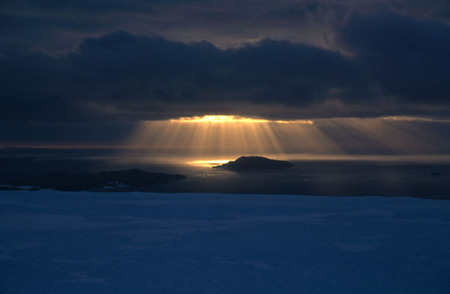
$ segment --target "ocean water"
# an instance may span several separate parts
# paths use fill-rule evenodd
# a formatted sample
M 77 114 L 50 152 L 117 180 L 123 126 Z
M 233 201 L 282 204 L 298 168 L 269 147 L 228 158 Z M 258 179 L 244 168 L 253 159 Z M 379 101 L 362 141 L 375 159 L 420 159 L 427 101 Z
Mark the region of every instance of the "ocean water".
M 214 160 L 235 160 L 239 155 L 195 157 L 172 154 L 131 155 L 118 150 L 54 149 L 0 149 L 0 184 L 9 180 L 53 172 L 75 173 L 80 172 L 96 172 L 108 170 L 118 170 L 137 168 L 148 171 L 174 173 L 186 175 L 188 179 L 157 188 L 154 192 L 192 192 L 283 194 L 349 196 L 407 196 L 438 199 L 450 199 L 450 158 L 443 156 L 317 156 L 295 154 L 279 156 L 274 155 L 269 157 L 286 159 L 294 164 L 294 168 L 285 170 L 257 172 L 243 172 L 239 173 L 222 169 L 212 168 Z M 199 159 L 205 159 L 199 164 Z

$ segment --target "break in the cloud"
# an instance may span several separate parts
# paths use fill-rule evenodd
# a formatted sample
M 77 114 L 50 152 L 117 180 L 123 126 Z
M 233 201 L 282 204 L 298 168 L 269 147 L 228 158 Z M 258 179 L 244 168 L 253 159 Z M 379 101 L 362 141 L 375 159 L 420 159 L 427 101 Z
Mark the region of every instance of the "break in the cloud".
M 0 17 L 0 85 L 2 92 L 0 99 L 0 128 L 7 132 L 11 141 L 35 128 L 63 130 L 68 123 L 88 129 L 92 122 L 110 124 L 99 127 L 99 132 L 108 133 L 106 129 L 119 122 L 124 126 L 143 120 L 155 120 L 184 116 L 210 114 L 230 114 L 285 119 L 336 117 L 423 116 L 431 118 L 448 118 L 450 114 L 450 85 L 450 58 L 450 6 L 447 1 L 366 0 L 310 1 L 297 0 L 207 1 L 84 0 L 36 1 L 2 1 Z

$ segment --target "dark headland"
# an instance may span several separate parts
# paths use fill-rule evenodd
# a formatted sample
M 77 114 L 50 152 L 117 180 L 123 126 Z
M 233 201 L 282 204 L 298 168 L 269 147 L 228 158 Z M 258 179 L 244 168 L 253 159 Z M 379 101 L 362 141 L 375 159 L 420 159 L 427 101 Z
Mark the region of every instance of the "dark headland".
M 282 169 L 291 168 L 294 166 L 290 162 L 286 161 L 279 160 L 275 160 L 263 157 L 257 156 L 242 156 L 235 160 L 236 161 L 231 161 L 225 164 L 216 166 L 213 168 L 221 168 L 230 170 L 235 171 L 246 171 L 261 170 Z

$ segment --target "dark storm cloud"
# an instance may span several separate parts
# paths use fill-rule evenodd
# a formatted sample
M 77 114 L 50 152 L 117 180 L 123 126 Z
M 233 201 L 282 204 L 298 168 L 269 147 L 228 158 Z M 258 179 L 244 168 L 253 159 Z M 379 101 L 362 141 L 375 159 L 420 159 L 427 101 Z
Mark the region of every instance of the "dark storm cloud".
M 450 48 L 450 26 L 441 23 L 430 21 L 418 21 L 410 17 L 389 13 L 381 13 L 373 15 L 360 15 L 352 17 L 344 30 L 344 38 L 357 55 L 357 59 L 370 71 L 374 79 L 382 85 L 385 95 L 391 95 L 407 103 L 423 102 L 442 103 L 448 103 L 450 98 L 450 60 L 449 56 Z
M 84 140 L 92 140 L 116 128 L 118 138 L 128 131 L 113 125 L 129 126 L 136 121 L 209 114 L 235 114 L 276 118 L 365 117 L 397 115 L 439 117 L 450 117 L 450 59 L 447 54 L 450 50 L 450 2 L 440 0 L 425 1 L 419 0 L 343 0 L 329 1 L 277 0 L 202 0 L 153 0 L 89 0 L 1 1 L 0 24 L 0 122 L 3 135 L 1 142 L 20 140 L 21 136 L 38 142 L 39 130 L 44 130 L 48 142 L 53 135 L 65 142 L 70 142 L 69 133 Z
M 283 41 L 265 40 L 234 49 L 220 49 L 207 42 L 187 43 L 170 41 L 160 37 L 138 36 L 122 31 L 95 38 L 87 38 L 80 44 L 78 52 L 55 57 L 40 53 L 23 53 L 4 50 L 0 60 L 2 80 L 1 121 L 79 121 L 159 119 L 178 116 L 225 113 L 279 117 L 309 117 L 411 115 L 448 116 L 450 89 L 447 82 L 450 78 L 450 27 L 443 23 L 427 20 L 420 20 L 390 12 L 374 14 L 352 15 L 340 32 L 340 40 L 345 44 L 350 56 L 315 47 Z
M 137 119 L 150 119 L 185 115 L 191 113 L 199 114 L 203 112 L 251 112 L 256 105 L 272 105 L 300 107 L 322 102 L 331 97 L 349 101 L 364 93 L 363 80 L 351 60 L 335 52 L 287 42 L 266 40 L 237 49 L 221 50 L 206 42 L 188 44 L 168 41 L 162 38 L 138 36 L 123 32 L 118 32 L 98 38 L 88 38 L 80 46 L 79 52 L 57 58 L 37 53 L 26 55 L 4 55 L 1 60 L 2 68 L 4 96 L 2 100 L 2 120 L 92 120 L 122 117 Z M 239 109 L 245 104 L 249 109 Z
M 246 42 L 268 38 L 312 45 L 318 47 L 341 51 L 343 45 L 338 42 L 336 34 L 348 17 L 356 13 L 372 13 L 384 9 L 416 17 L 449 22 L 450 3 L 446 0 L 312 0 L 166 0 L 39 0 L 22 0 L 20 1 L 1 1 L 1 8 L 4 25 L 0 26 L 0 44 L 16 49 L 49 52 L 53 54 L 61 54 L 75 50 L 85 37 L 96 37 L 119 30 L 123 30 L 140 35 L 159 35 L 172 40 L 187 42 L 206 40 L 223 48 L 235 47 Z

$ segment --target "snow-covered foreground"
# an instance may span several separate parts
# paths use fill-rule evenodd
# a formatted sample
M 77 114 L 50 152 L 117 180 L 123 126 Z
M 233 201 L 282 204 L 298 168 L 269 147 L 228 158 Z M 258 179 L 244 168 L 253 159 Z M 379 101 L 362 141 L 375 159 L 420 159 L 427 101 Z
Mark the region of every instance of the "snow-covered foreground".
M 359 197 L 321 197 L 262 195 L 162 194 L 136 193 L 69 193 L 50 191 L 31 192 L 0 192 L 0 293 L 409 293 L 450 293 L 450 201 L 442 201 L 406 198 Z

